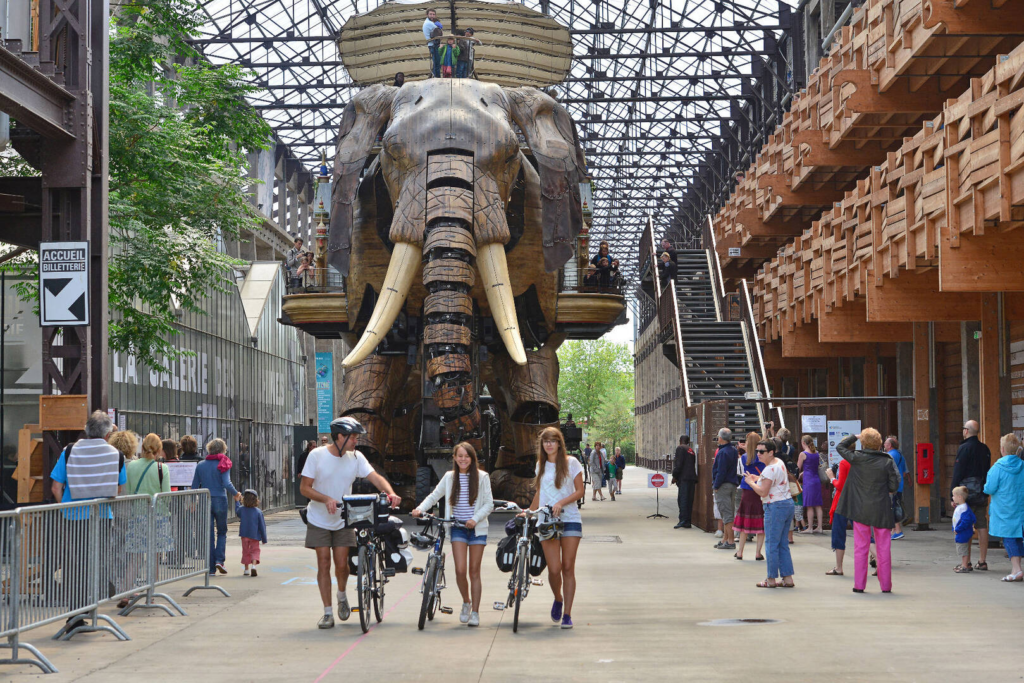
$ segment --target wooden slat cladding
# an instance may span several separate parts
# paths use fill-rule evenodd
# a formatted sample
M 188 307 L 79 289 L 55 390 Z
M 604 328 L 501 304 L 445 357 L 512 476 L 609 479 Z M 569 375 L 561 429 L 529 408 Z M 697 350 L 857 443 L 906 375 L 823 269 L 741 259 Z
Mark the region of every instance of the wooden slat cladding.
M 426 262 L 423 267 L 423 284 L 428 285 L 434 282 L 459 283 L 472 287 L 475 282 L 475 274 L 473 266 L 461 260 L 441 258 Z
M 460 325 L 444 324 L 431 324 L 425 326 L 423 344 L 452 344 L 469 345 L 471 340 L 471 332 L 469 328 Z
M 468 225 L 472 225 L 474 213 L 473 190 L 459 187 L 443 186 L 427 189 L 426 214 L 427 224 L 436 219 L 455 219 L 463 221 Z
M 460 406 L 469 406 L 472 402 L 474 398 L 473 386 L 467 383 L 466 385 L 442 386 L 436 390 L 433 397 L 437 406 L 443 409 L 447 409 L 456 408 Z
M 458 249 L 466 252 L 475 257 L 477 253 L 476 246 L 472 236 L 467 230 L 446 226 L 430 228 L 424 243 L 424 252 L 437 248 L 443 248 Z
M 427 359 L 427 373 L 429 377 L 434 377 L 441 374 L 457 372 L 470 372 L 471 368 L 471 364 L 469 356 L 465 354 L 446 354 L 439 357 Z
M 443 290 L 435 293 L 428 294 L 424 302 L 424 314 L 442 313 L 472 315 L 472 301 L 469 296 L 460 292 L 446 291 Z
M 428 157 L 428 182 L 445 179 L 455 179 L 471 184 L 474 180 L 474 172 L 473 157 L 469 155 L 457 154 L 435 154 Z

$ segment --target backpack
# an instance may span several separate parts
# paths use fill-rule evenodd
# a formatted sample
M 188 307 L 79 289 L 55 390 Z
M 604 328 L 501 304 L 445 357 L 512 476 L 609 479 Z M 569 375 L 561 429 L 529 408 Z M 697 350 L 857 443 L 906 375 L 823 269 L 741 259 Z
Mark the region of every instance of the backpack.
M 973 476 L 964 478 L 961 482 L 961 485 L 967 488 L 968 492 L 967 500 L 967 504 L 972 507 L 977 507 L 983 505 L 987 502 L 988 496 L 983 493 L 983 483 L 980 477 Z

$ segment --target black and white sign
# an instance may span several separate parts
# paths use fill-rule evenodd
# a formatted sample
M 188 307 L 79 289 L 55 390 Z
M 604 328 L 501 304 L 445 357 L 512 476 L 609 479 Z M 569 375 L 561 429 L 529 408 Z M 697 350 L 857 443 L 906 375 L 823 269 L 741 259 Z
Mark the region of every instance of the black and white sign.
M 41 327 L 62 326 L 89 326 L 89 305 L 88 296 L 89 268 L 88 264 L 89 242 L 41 242 L 39 251 L 40 295 L 40 323 Z
M 741 249 L 737 247 L 729 247 L 728 250 L 728 257 L 741 257 Z

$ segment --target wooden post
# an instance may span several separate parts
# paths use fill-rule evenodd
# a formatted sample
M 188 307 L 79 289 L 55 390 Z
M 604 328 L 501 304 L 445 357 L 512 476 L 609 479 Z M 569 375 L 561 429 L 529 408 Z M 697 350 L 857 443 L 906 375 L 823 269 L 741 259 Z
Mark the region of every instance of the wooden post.
M 930 404 L 929 377 L 929 354 L 931 350 L 929 346 L 928 323 L 913 323 L 913 382 L 915 401 L 914 430 L 914 441 L 908 453 L 909 469 L 914 482 L 914 499 L 916 503 L 913 515 L 918 530 L 927 530 L 930 520 L 930 485 L 920 483 L 917 478 L 917 444 L 929 442 L 931 417 L 929 408 Z
M 999 365 L 999 343 L 1000 337 L 998 327 L 999 314 L 997 293 L 981 295 L 981 337 L 979 345 L 979 400 L 980 404 L 979 419 L 980 430 L 979 439 L 990 448 L 992 464 L 1000 457 L 999 443 L 1000 436 Z

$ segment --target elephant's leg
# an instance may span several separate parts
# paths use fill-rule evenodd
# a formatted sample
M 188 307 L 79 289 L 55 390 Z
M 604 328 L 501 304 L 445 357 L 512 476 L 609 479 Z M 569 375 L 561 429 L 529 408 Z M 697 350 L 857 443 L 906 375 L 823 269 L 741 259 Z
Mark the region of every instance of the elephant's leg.
M 392 356 L 370 355 L 346 372 L 341 407 L 341 416 L 349 415 L 360 421 L 367 430 L 366 435 L 360 435 L 357 446 L 378 469 L 383 463 L 383 455 L 387 446 L 390 422 L 402 388 L 410 371 L 406 356 Z
M 432 387 L 435 404 L 441 412 L 447 432 L 457 441 L 479 434 L 480 414 L 474 391 L 474 378 L 470 354 L 472 341 L 473 307 L 470 291 L 475 281 L 473 261 L 477 251 L 465 220 L 442 215 L 428 226 L 424 247 L 423 283 L 428 293 L 424 302 L 424 329 L 423 344 L 427 378 Z M 455 211 L 446 212 L 443 205 L 440 213 L 459 213 Z

